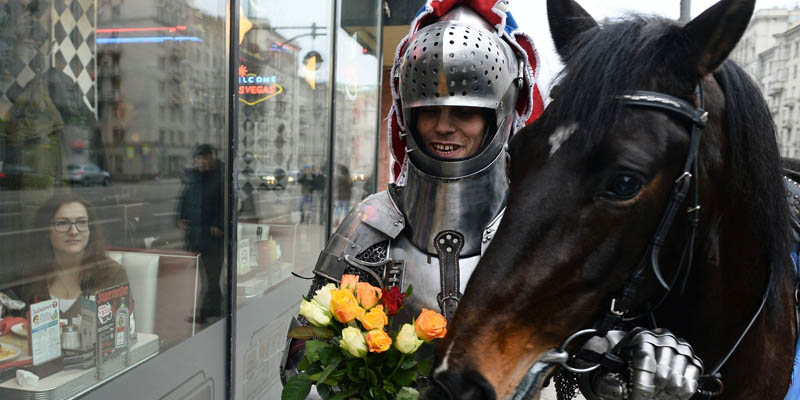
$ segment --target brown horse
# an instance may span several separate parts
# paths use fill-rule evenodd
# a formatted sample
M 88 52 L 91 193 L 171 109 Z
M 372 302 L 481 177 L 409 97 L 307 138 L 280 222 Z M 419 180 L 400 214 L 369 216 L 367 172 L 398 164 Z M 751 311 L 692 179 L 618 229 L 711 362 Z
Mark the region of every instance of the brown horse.
M 449 332 L 437 352 L 432 386 L 424 398 L 479 399 L 510 398 L 531 369 L 574 332 L 599 325 L 609 315 L 626 313 L 616 323 L 624 323 L 627 317 L 648 316 L 628 324 L 664 327 L 691 343 L 708 371 L 720 364 L 724 399 L 782 399 L 790 382 L 795 341 L 793 305 L 794 274 L 789 255 L 789 218 L 773 122 L 757 87 L 737 65 L 725 60 L 745 30 L 756 0 L 723 0 L 684 26 L 661 18 L 634 16 L 618 22 L 599 25 L 573 0 L 547 0 L 552 37 L 565 66 L 557 86 L 551 90 L 552 102 L 536 122 L 517 134 L 510 144 L 512 185 L 504 219 L 469 282 Z M 655 238 L 674 189 L 681 181 L 695 128 L 704 125 L 686 199 L 677 198 L 678 211 L 662 243 Z M 634 104 L 630 93 L 645 90 L 667 96 L 708 111 L 707 119 L 690 120 L 676 111 Z M 629 286 L 635 274 L 639 281 L 624 310 L 618 308 L 622 290 Z M 582 345 L 577 340 L 565 348 L 573 354 Z M 552 373 L 557 367 L 548 363 L 542 376 Z M 544 379 L 535 380 L 533 392 L 537 392 Z M 695 195 L 701 208 L 693 207 Z M 700 217 L 693 231 L 693 218 Z

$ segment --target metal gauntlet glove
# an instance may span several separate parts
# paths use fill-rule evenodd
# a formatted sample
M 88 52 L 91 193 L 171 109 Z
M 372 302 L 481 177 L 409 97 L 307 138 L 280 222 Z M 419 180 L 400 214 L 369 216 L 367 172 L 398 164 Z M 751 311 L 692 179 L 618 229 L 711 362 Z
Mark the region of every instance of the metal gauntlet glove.
M 579 376 L 579 385 L 582 393 L 588 398 L 594 400 L 608 400 L 615 399 L 638 400 L 654 399 L 663 400 L 687 400 L 697 392 L 699 378 L 703 370 L 703 362 L 695 355 L 691 345 L 664 329 L 649 330 L 635 329 L 629 333 L 621 331 L 610 331 L 604 338 L 594 337 L 584 347 L 598 353 L 610 353 L 605 357 L 618 360 L 627 367 L 620 371 L 614 371 L 601 367 L 591 373 Z

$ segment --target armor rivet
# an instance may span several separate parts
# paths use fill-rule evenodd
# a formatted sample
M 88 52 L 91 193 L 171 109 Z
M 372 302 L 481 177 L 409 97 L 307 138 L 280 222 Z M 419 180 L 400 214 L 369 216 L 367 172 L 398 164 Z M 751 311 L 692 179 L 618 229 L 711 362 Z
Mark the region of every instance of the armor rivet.
M 394 226 L 398 226 L 400 224 L 396 222 L 395 221 Z
M 452 248 L 451 247 L 447 247 L 446 250 L 448 252 L 452 252 Z
M 357 247 L 355 246 L 357 245 L 353 244 L 352 243 L 351 248 L 355 249 Z
M 459 241 L 457 238 L 455 239 L 453 239 L 453 243 L 458 243 Z
M 452 238 L 452 237 L 449 233 L 447 236 L 446 234 L 446 239 L 449 240 L 453 239 Z
M 440 244 L 444 244 L 445 243 L 444 239 L 440 239 L 439 242 Z
M 342 259 L 344 258 L 340 257 L 336 260 L 340 262 L 344 260 Z
M 492 236 L 487 236 L 487 240 L 491 240 L 492 238 Z

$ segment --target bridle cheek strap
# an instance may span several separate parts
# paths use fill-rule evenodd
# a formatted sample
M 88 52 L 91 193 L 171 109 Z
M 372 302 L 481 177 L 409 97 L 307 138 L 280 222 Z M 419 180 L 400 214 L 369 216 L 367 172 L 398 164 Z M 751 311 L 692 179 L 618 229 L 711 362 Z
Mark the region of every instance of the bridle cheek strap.
M 619 296 L 613 299 L 611 307 L 597 327 L 600 335 L 604 335 L 609 330 L 632 309 L 638 293 L 645 281 L 645 271 L 649 264 L 658 281 L 666 291 L 661 301 L 672 291 L 684 265 L 691 265 L 693 257 L 693 247 L 696 228 L 699 223 L 699 191 L 696 184 L 691 204 L 688 208 L 690 230 L 684 248 L 684 254 L 671 282 L 667 283 L 661 271 L 659 259 L 661 249 L 678 212 L 692 186 L 692 178 L 697 176 L 697 159 L 702 131 L 706 126 L 708 114 L 703 108 L 704 104 L 702 86 L 699 82 L 694 92 L 700 105 L 697 107 L 681 99 L 661 93 L 646 91 L 635 91 L 619 97 L 622 104 L 633 107 L 654 109 L 675 114 L 691 123 L 689 146 L 681 173 L 675 181 L 667 205 L 653 237 L 643 258 L 626 283 Z

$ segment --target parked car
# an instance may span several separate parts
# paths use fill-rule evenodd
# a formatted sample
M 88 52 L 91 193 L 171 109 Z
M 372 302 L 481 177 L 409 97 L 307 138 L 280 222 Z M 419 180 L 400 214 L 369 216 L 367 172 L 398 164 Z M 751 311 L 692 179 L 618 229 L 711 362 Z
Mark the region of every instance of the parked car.
M 285 190 L 289 180 L 285 170 L 280 167 L 274 166 L 269 166 L 267 167 L 262 167 L 256 170 L 255 174 L 261 182 L 259 186 L 260 189 L 266 189 L 268 190 L 277 189 Z
M 94 164 L 86 163 L 88 164 L 69 164 L 66 168 L 65 181 L 74 184 L 81 184 L 86 186 L 94 184 L 101 184 L 106 186 L 111 185 L 112 182 L 110 173 L 100 168 Z
M 28 174 L 32 174 L 35 172 L 33 168 L 29 166 L 21 164 L 5 164 L 0 171 L 0 188 L 8 190 L 17 190 L 21 188 L 22 182 L 22 176 Z

